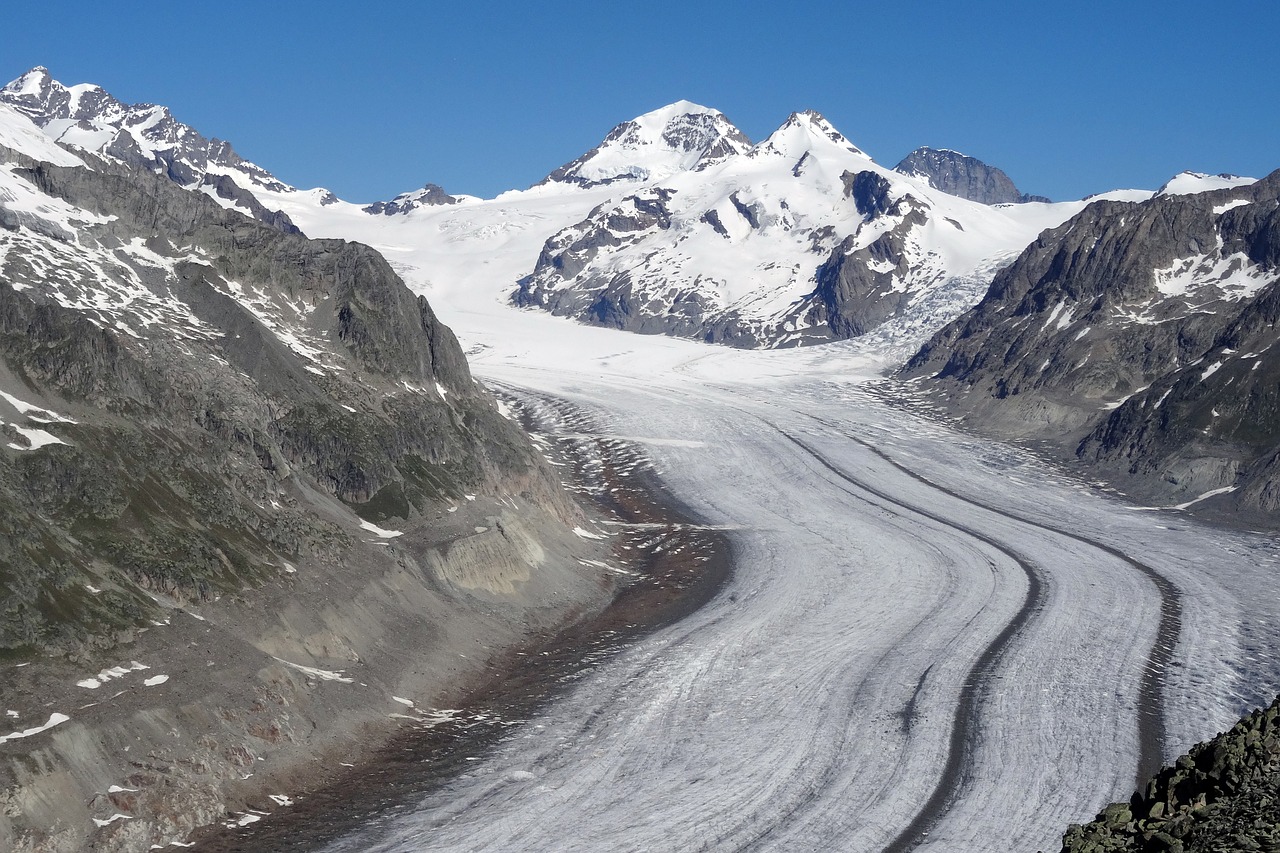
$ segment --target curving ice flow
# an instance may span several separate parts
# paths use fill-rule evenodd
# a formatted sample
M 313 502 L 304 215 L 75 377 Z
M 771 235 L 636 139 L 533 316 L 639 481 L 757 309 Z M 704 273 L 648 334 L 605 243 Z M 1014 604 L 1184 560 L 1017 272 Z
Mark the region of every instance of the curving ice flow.
M 1280 689 L 1280 610 L 1272 581 L 1279 557 L 1271 538 L 1203 529 L 1177 510 L 1130 507 L 1021 453 L 880 402 L 875 360 L 852 343 L 796 351 L 742 352 L 582 327 L 556 318 L 512 310 L 462 287 L 432 294 L 440 314 L 459 332 L 477 373 L 537 407 L 550 396 L 588 410 L 610 435 L 644 436 L 644 449 L 667 485 L 708 522 L 729 527 L 736 573 L 714 601 L 691 617 L 623 651 L 409 812 L 383 818 L 328 848 L 338 850 L 682 850 L 1030 850 L 1055 848 L 1064 828 L 1132 790 L 1140 763 L 1174 755 Z
M 121 114 L 136 118 L 124 132 L 146 153 L 184 147 L 205 191 L 226 176 L 314 236 L 358 239 L 373 244 L 458 334 L 476 373 L 527 407 L 578 407 L 609 437 L 634 436 L 673 493 L 732 541 L 736 572 L 710 604 L 594 667 L 444 787 L 330 845 L 333 851 L 992 851 L 1054 849 L 1064 828 L 1131 790 L 1142 771 L 1211 735 L 1280 690 L 1280 602 L 1274 581 L 1280 560 L 1273 537 L 1204 529 L 1177 507 L 1135 508 L 1004 445 L 967 436 L 945 422 L 887 404 L 880 370 L 980 297 L 994 269 L 1043 227 L 1061 222 L 1088 202 L 986 207 L 951 198 L 876 165 L 816 115 L 798 113 L 759 147 L 749 147 L 718 113 L 684 102 L 624 124 L 600 147 L 530 190 L 430 206 L 431 187 L 404 197 L 405 215 L 380 215 L 319 190 L 297 191 L 178 123 L 163 107 L 122 105 L 94 86 L 61 88 L 72 104 L 92 95 L 100 107 L 93 121 L 47 115 L 44 132 L 98 150 L 116 137 Z M 859 342 L 783 351 L 740 351 L 585 327 L 506 303 L 551 236 L 661 179 L 676 216 L 656 255 L 648 242 L 618 256 L 619 270 L 657 276 L 686 264 L 687 281 L 715 277 L 726 301 L 767 320 L 810 292 L 827 222 L 852 235 L 867 213 L 845 203 L 844 175 L 867 170 L 928 201 L 934 211 L 918 249 L 933 273 L 911 310 Z M 143 287 L 137 270 L 169 264 L 140 242 L 96 254 L 70 238 L 91 215 L 0 171 L 0 202 L 27 226 L 11 233 L 52 265 L 87 258 L 100 275 L 59 290 L 62 303 L 100 313 L 123 301 L 132 307 L 111 321 L 127 335 L 133 323 L 163 320 L 186 337 L 208 333 L 186 310 Z M 303 309 L 245 292 L 230 290 L 298 354 L 312 358 Z M 0 145 L 65 166 L 80 163 L 12 108 L 0 106 Z M 59 439 L 39 427 L 64 417 L 10 397 L 25 451 Z M 1200 286 L 1218 261 L 1196 255 L 1162 271 L 1158 284 L 1170 295 Z M 7 89 L 31 108 L 55 82 L 37 68 Z M 1161 192 L 1192 192 L 1251 180 L 1186 173 Z M 743 243 L 770 219 L 808 225 L 783 240 Z M 147 666 L 137 662 L 76 682 L 88 691 Z M 53 712 L 45 724 L 0 736 L 0 742 L 44 732 L 69 718 Z M 1244 273 L 1227 283 L 1237 295 L 1252 293 L 1257 278 Z M 365 524 L 368 535 L 389 540 L 400 533 Z M 350 678 L 282 661 L 323 679 Z M 167 675 L 137 679 L 161 690 Z M 420 709 L 439 720 L 456 711 Z

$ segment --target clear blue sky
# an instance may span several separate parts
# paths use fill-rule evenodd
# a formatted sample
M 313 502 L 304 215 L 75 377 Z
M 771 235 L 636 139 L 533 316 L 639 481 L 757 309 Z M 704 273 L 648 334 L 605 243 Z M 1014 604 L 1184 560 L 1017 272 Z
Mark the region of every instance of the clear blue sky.
M 450 191 L 484 195 L 527 186 L 595 144 L 615 123 L 682 98 L 718 108 L 755 140 L 765 137 L 793 111 L 815 108 L 879 162 L 890 166 L 919 144 L 958 149 L 1005 169 L 1023 191 L 1064 199 L 1117 187 L 1154 187 L 1181 169 L 1262 175 L 1280 166 L 1280 67 L 1273 54 L 1280 23 L 1278 4 L 1254 0 L 1042 4 L 1018 2 L 671 2 L 348 2 L 89 3 L 48 1 L 20 15 L 9 11 L 0 32 L 1 79 L 10 80 L 35 65 L 46 65 L 63 83 L 97 82 L 124 101 L 161 103 L 206 135 L 228 139 L 242 155 L 300 187 L 325 186 L 351 201 L 373 201 L 435 181 Z

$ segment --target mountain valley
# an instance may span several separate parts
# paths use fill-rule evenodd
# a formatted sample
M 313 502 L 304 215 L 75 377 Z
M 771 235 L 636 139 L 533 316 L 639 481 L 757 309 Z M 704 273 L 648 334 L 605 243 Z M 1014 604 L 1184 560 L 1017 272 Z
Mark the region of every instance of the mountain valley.
M 315 850 L 423 849 L 1043 850 L 1172 759 L 1280 691 L 1280 615 L 1273 595 L 1280 488 L 1280 284 L 1280 179 L 1184 172 L 1161 187 L 1055 202 L 1020 191 L 1004 171 L 949 149 L 920 148 L 886 169 L 813 110 L 797 112 L 755 143 L 718 111 L 683 100 L 631 119 L 534 185 L 482 200 L 432 184 L 373 203 L 291 186 L 153 104 L 127 105 L 93 84 L 66 86 L 38 67 L 0 89 L 0 603 L 0 706 L 14 732 L 0 737 L 0 845 L 27 852 L 237 845 L 400 735 L 458 724 L 459 769 L 357 827 L 315 828 Z M 548 669 L 554 700 L 513 707 L 511 720 L 464 710 L 467 691 L 514 671 L 537 644 L 598 618 L 612 630 L 582 668 Z M 655 615 L 684 596 L 702 605 L 674 624 Z M 616 608 L 628 589 L 664 602 Z M 503 731 L 472 751 L 469 728 Z M 641 490 L 654 517 L 624 512 Z M 688 573 L 643 574 L 668 559 Z

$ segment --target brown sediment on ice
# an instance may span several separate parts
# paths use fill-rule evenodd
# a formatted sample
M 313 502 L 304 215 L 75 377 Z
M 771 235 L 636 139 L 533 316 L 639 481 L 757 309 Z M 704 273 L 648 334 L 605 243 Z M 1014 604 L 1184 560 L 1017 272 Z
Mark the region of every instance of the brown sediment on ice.
M 306 783 L 292 786 L 292 805 L 282 809 L 270 800 L 267 788 L 246 785 L 227 822 L 252 810 L 271 814 L 245 827 L 204 829 L 196 838 L 198 852 L 310 850 L 449 781 L 473 759 L 498 743 L 509 731 L 627 643 L 696 611 L 719 590 L 731 572 L 731 554 L 725 534 L 698 524 L 691 512 L 673 497 L 630 447 L 610 438 L 589 438 L 579 424 L 570 441 L 548 437 L 548 445 L 572 471 L 566 479 L 571 488 L 590 498 L 598 531 L 607 531 L 612 541 L 608 563 L 618 578 L 626 578 L 609 606 L 582 614 L 559 630 L 542 632 L 519 645 L 497 651 L 486 660 L 484 669 L 439 698 L 437 708 L 451 709 L 446 718 L 406 707 L 404 716 L 421 716 L 421 721 L 402 726 L 379 742 L 347 743 L 312 762 Z M 525 421 L 535 433 L 548 424 Z M 542 405 L 561 406 L 560 402 L 542 398 Z

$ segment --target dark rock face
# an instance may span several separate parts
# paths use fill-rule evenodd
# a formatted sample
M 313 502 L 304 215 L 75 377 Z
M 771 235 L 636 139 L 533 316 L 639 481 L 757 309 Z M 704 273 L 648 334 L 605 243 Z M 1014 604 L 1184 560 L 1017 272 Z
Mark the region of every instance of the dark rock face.
M 372 215 L 394 215 L 404 213 L 426 206 L 450 205 L 459 203 L 461 199 L 451 196 L 436 184 L 428 183 L 420 190 L 410 193 L 402 194 L 389 202 L 377 202 L 361 209 Z
M 855 174 L 846 172 L 841 176 L 845 187 L 845 196 L 853 199 L 858 210 L 866 219 L 870 220 L 888 212 L 890 205 L 889 197 L 890 185 L 887 179 L 875 172 L 863 171 Z
M 1019 193 L 1012 181 L 1003 171 L 974 158 L 954 151 L 922 147 L 912 152 L 895 166 L 894 170 L 906 175 L 928 178 L 932 186 L 950 194 L 985 204 L 1048 202 L 1047 198 Z
M 854 174 L 845 172 L 842 176 L 846 196 L 852 200 L 867 222 L 883 217 L 898 219 L 892 226 L 864 248 L 854 250 L 858 235 L 850 235 L 832 251 L 828 260 L 818 268 L 808 319 L 817 324 L 826 324 L 834 338 L 841 339 L 863 335 L 904 309 L 914 294 L 902 285 L 912 270 L 904 248 L 913 228 L 926 223 L 926 217 L 914 198 L 908 194 L 895 201 L 890 200 L 890 183 L 882 176 L 869 170 Z
M 1198 745 L 1156 775 L 1142 792 L 1136 792 L 1128 803 L 1114 803 L 1103 810 L 1091 824 L 1070 826 L 1064 837 L 1062 853 L 1103 853 L 1107 851 L 1182 851 L 1192 853 L 1227 850 L 1271 850 L 1280 846 L 1280 824 L 1275 809 L 1280 793 L 1280 698 L 1269 707 L 1252 712 L 1228 731 Z
M 642 239 L 645 234 L 670 228 L 671 216 L 667 205 L 673 194 L 671 190 L 655 188 L 624 198 L 617 206 L 601 206 L 592 211 L 586 220 L 555 235 L 544 245 L 533 273 L 521 279 L 512 297 L 513 303 L 521 307 L 540 307 L 556 315 L 579 317 L 599 325 L 639 332 L 660 332 L 668 329 L 666 321 L 649 316 L 633 302 L 631 276 L 625 271 L 610 276 L 606 282 L 591 280 L 585 288 L 559 289 L 556 284 L 576 277 L 604 249 L 617 247 Z M 685 330 L 697 329 L 700 303 L 696 299 L 688 303 L 689 314 L 674 321 Z
M 912 295 L 904 290 L 894 293 L 895 275 L 901 280 L 908 272 L 906 260 L 901 251 L 902 228 L 887 232 L 863 249 L 851 251 L 855 238 L 849 237 L 833 252 L 830 259 L 819 268 L 816 276 L 815 303 L 811 311 L 811 318 L 830 327 L 834 338 L 848 338 L 863 335 L 903 309 Z
M 1237 503 L 1269 514 L 1280 510 L 1280 374 L 1280 356 L 1271 345 L 1277 340 L 1275 326 L 1280 319 L 1280 285 L 1272 284 L 1240 312 L 1197 360 L 1159 379 L 1114 410 L 1081 441 L 1077 454 L 1086 461 L 1117 467 L 1134 476 L 1158 477 L 1176 487 L 1181 479 L 1191 479 L 1201 493 L 1212 489 L 1237 487 Z
M 958 395 L 953 406 L 971 411 L 975 423 L 1013 433 L 1054 439 L 1071 446 L 1081 460 L 1111 472 L 1121 484 L 1141 495 L 1187 500 L 1215 490 L 1235 488 L 1235 505 L 1268 514 L 1276 509 L 1275 457 L 1280 448 L 1280 433 L 1275 416 L 1275 316 L 1277 309 L 1280 171 L 1253 185 L 1191 195 L 1161 196 L 1142 203 L 1096 202 L 1061 227 L 1047 231 L 996 279 L 979 306 L 937 334 L 904 368 L 904 375 L 934 375 L 944 394 Z
M 468 492 L 526 494 L 547 506 L 567 508 L 527 441 L 472 381 L 459 345 L 422 297 L 414 297 L 373 249 L 339 240 L 314 241 L 251 220 L 158 176 L 105 165 L 101 171 L 37 164 L 0 149 L 19 175 L 43 193 L 111 220 L 85 227 L 66 245 L 18 220 L 10 224 L 10 248 L 0 268 L 0 385 L 15 397 L 66 416 L 40 427 L 62 443 L 35 449 L 29 436 L 37 424 L 0 402 L 10 452 L 0 454 L 0 523 L 7 528 L 0 565 L 0 651 L 69 649 L 112 642 L 154 609 L 152 593 L 195 602 L 276 579 L 284 565 L 321 555 L 347 539 L 329 520 L 349 508 L 367 520 L 410 519 Z M 82 291 L 93 294 L 95 310 L 79 309 Z M 106 590 L 100 596 L 84 593 L 83 578 Z M 165 274 L 150 259 L 167 256 L 173 273 Z M 58 267 L 40 261 L 60 251 Z M 116 289 L 129 296 L 111 304 Z

